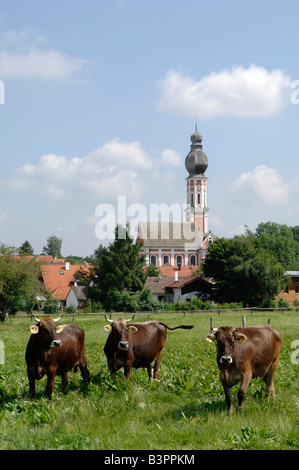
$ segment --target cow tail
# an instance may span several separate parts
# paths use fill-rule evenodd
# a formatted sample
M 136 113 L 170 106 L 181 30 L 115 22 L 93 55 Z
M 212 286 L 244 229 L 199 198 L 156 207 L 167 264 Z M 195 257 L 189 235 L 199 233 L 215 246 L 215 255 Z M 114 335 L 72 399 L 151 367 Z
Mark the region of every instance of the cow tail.
M 191 329 L 195 326 L 193 325 L 182 325 L 175 327 L 170 327 L 165 324 L 166 323 L 161 322 L 159 323 L 163 325 L 163 326 L 169 330 L 182 329 Z

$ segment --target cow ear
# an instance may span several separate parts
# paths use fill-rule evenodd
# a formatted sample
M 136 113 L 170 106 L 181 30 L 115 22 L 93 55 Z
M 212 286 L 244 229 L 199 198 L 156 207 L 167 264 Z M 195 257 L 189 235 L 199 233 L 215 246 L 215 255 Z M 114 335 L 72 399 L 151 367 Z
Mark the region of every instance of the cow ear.
M 212 334 L 210 334 L 206 336 L 205 335 L 205 339 L 206 341 L 211 343 L 216 340 L 216 336 Z
M 234 334 L 236 335 L 234 336 L 236 341 L 237 341 L 241 344 L 242 342 L 247 340 L 247 338 L 244 334 L 240 333 L 236 333 L 238 334 Z
M 112 326 L 108 324 L 104 326 L 104 330 L 109 333 L 111 332 L 112 328 Z
M 139 328 L 134 327 L 136 326 L 131 325 L 129 326 L 128 327 L 128 332 L 131 334 L 137 333 L 138 329 Z
M 64 329 L 65 325 L 61 325 L 57 327 L 56 332 L 57 333 L 62 333 L 60 332 Z
M 36 325 L 31 325 L 29 328 L 30 332 L 33 334 L 37 334 L 39 330 L 38 326 Z

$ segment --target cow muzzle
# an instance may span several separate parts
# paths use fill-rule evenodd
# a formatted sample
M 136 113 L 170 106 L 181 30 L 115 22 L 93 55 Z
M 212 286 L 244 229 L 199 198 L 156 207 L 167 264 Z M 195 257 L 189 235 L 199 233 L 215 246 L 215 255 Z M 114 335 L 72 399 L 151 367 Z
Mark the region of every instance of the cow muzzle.
M 123 351 L 127 351 L 129 347 L 129 345 L 128 341 L 119 341 L 118 345 L 118 349 Z
M 61 345 L 61 340 L 53 340 L 51 344 L 50 343 L 50 348 L 54 348 L 62 346 Z
M 220 363 L 225 364 L 231 364 L 233 361 L 232 357 L 229 355 L 227 356 L 222 356 L 220 359 Z

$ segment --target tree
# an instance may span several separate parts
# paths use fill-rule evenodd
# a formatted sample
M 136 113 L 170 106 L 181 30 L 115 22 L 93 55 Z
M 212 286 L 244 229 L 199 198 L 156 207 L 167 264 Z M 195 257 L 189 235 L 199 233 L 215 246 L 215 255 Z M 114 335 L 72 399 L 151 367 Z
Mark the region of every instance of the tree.
M 203 265 L 204 274 L 208 277 L 212 277 L 216 282 L 213 294 L 214 300 L 222 302 L 241 302 L 245 305 L 255 306 L 260 304 L 265 297 L 272 298 L 279 293 L 281 289 L 285 284 L 286 280 L 283 267 L 272 254 L 259 247 L 255 236 L 249 231 L 245 236 L 236 236 L 231 239 L 219 238 L 210 246 Z
M 55 258 L 62 258 L 61 250 L 62 246 L 62 239 L 60 239 L 54 235 L 53 235 L 47 239 L 47 245 L 43 247 L 42 254 L 51 255 Z
M 20 256 L 21 255 L 25 256 L 28 255 L 32 255 L 34 254 L 34 250 L 31 244 L 27 240 L 19 247 L 18 251 Z
M 94 268 L 93 279 L 94 285 L 93 292 L 94 300 L 100 301 L 106 310 L 110 310 L 111 304 L 119 304 L 119 296 L 114 292 L 133 292 L 142 291 L 146 277 L 145 262 L 145 257 L 139 255 L 141 244 L 135 243 L 130 235 L 129 224 L 125 227 L 118 225 L 115 230 L 115 240 L 107 247 L 100 246 L 94 253 L 93 260 Z M 129 301 L 129 297 L 125 298 Z
M 258 247 L 262 248 L 273 255 L 284 267 L 285 270 L 299 270 L 299 243 L 297 239 L 298 227 L 291 228 L 286 225 L 284 225 L 272 222 L 258 224 L 255 234 Z
M 1 244 L 0 247 L 0 321 L 8 320 L 8 314 L 14 314 L 20 309 L 27 306 L 32 306 L 36 301 L 36 296 L 40 289 L 39 274 L 40 276 L 39 264 L 34 260 L 30 261 L 16 258 L 17 257 L 12 256 L 14 249 Z

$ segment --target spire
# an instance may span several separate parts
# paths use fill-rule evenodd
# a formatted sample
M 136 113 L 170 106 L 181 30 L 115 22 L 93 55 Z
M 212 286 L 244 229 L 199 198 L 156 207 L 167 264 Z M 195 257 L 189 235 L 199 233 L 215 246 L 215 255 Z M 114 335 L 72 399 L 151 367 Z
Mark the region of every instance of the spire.
M 202 136 L 197 130 L 197 121 L 195 124 L 195 132 L 191 136 L 191 149 L 185 160 L 185 166 L 190 175 L 204 174 L 208 166 L 208 160 L 205 154 L 202 149 Z

